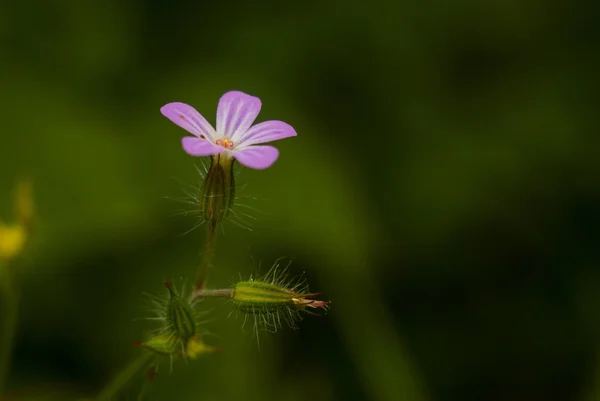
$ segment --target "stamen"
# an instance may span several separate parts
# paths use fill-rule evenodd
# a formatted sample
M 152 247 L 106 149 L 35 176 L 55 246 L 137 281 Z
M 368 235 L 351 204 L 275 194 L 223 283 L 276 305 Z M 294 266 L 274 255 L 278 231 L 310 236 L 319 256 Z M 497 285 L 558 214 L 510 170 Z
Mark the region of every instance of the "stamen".
M 227 149 L 232 149 L 234 146 L 234 142 L 231 140 L 227 138 L 221 138 L 216 140 L 216 145 L 221 146 Z

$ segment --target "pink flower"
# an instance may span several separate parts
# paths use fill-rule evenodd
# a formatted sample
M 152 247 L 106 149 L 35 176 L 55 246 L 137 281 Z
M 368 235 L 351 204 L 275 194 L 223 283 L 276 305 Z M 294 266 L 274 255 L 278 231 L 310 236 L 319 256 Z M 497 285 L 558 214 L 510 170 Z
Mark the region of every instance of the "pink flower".
M 167 104 L 161 108 L 161 113 L 177 125 L 183 128 L 194 136 L 187 136 L 182 139 L 183 149 L 192 156 L 206 156 L 224 153 L 232 156 L 243 165 L 255 169 L 264 169 L 269 167 L 277 160 L 279 153 L 277 149 L 271 146 L 263 145 L 256 145 L 298 135 L 292 126 L 284 122 L 275 120 L 263 122 L 252 126 L 261 108 L 261 103 L 260 99 L 238 91 L 231 91 L 224 94 L 219 101 L 217 112 L 216 130 L 201 114 L 192 107 L 184 103 L 176 102 Z

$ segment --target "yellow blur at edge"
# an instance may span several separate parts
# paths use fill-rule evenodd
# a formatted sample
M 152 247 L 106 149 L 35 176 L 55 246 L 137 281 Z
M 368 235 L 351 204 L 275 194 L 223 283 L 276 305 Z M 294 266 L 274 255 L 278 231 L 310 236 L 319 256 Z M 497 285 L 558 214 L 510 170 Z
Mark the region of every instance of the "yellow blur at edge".
M 34 212 L 34 208 L 32 194 L 32 186 L 30 181 L 20 181 L 16 188 L 15 199 L 14 206 L 17 223 L 10 225 L 6 225 L 0 222 L 0 261 L 8 261 L 13 259 L 21 253 L 25 245 Z
M 0 225 L 0 260 L 10 260 L 16 257 L 23 249 L 26 239 L 26 234 L 23 226 L 19 225 L 8 226 Z

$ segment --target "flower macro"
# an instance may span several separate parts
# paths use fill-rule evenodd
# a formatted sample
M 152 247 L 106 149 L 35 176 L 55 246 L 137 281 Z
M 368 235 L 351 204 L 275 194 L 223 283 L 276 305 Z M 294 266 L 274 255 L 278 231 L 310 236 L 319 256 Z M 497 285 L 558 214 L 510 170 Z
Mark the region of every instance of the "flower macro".
M 277 160 L 279 153 L 277 149 L 271 146 L 261 144 L 297 135 L 293 127 L 283 121 L 271 120 L 252 125 L 261 110 L 261 102 L 259 98 L 237 91 L 231 91 L 226 93 L 220 98 L 217 110 L 216 129 L 194 108 L 184 103 L 177 102 L 169 103 L 161 108 L 161 113 L 177 125 L 183 128 L 194 136 L 187 136 L 182 139 L 182 144 L 185 151 L 192 156 L 212 156 L 220 154 L 235 158 L 244 166 L 255 169 L 264 169 L 269 167 Z

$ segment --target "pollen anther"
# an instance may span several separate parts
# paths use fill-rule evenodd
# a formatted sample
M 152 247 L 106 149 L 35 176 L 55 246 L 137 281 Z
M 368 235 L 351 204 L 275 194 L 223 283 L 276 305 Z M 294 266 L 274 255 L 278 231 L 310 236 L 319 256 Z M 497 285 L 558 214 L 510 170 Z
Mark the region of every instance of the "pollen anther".
M 221 146 L 227 149 L 232 149 L 234 146 L 234 142 L 231 140 L 227 138 L 221 138 L 216 140 L 216 145 Z

